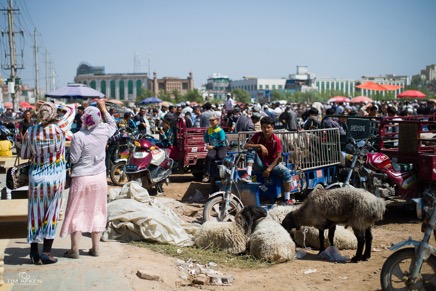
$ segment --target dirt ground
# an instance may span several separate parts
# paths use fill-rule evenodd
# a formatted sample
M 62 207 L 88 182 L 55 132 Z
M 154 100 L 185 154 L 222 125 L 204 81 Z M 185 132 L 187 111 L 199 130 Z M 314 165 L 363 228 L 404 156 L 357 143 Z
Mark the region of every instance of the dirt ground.
M 380 290 L 379 276 L 383 263 L 392 252 L 388 247 L 411 236 L 416 239 L 421 240 L 420 224 L 411 208 L 389 207 L 384 220 L 373 229 L 374 238 L 372 256 L 369 261 L 357 263 L 334 263 L 317 259 L 317 250 L 309 250 L 307 255 L 303 258 L 265 268 L 253 270 L 243 270 L 218 265 L 215 269 L 223 273 L 234 277 L 234 283 L 230 286 L 180 286 L 180 272 L 175 264 L 177 259 L 159 254 L 144 248 L 137 247 L 130 244 L 124 245 L 127 260 L 123 260 L 125 277 L 131 282 L 131 287 L 135 290 L 192 290 L 196 289 L 217 290 L 331 290 L 339 288 L 343 290 Z M 196 216 L 194 211 L 191 216 L 184 217 L 188 221 L 200 220 L 202 203 L 192 203 L 192 196 L 199 190 L 205 199 L 210 192 L 210 186 L 196 181 L 189 175 L 176 175 L 171 178 L 171 184 L 165 187 L 164 196 L 184 202 L 194 208 L 198 207 L 199 211 Z M 136 272 L 142 268 L 161 277 L 160 281 L 150 281 L 138 278 Z M 354 256 L 354 251 L 341 251 L 341 255 Z

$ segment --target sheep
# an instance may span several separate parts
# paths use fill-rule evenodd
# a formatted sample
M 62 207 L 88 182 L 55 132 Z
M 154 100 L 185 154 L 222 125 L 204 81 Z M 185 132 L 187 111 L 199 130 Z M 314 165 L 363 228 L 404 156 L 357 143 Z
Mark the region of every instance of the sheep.
M 296 229 L 292 230 L 291 236 L 297 246 L 304 247 L 309 247 L 317 249 L 321 248 L 320 247 L 319 242 L 319 238 L 318 229 L 311 227 L 305 227 L 297 231 Z M 340 225 L 337 225 L 335 230 L 334 241 L 334 246 L 341 250 L 353 250 L 357 249 L 357 240 L 354 234 Z M 328 239 L 325 243 L 327 248 L 330 244 Z M 325 240 L 327 236 L 327 230 L 324 233 Z
M 196 233 L 194 239 L 195 245 L 202 248 L 219 248 L 231 254 L 238 254 L 246 251 L 248 239 L 252 232 L 255 226 L 255 221 L 259 219 L 267 216 L 267 212 L 260 206 L 247 206 L 237 213 L 233 222 L 223 222 L 209 221 L 204 223 Z
M 299 231 L 295 230 L 291 231 L 291 237 L 297 246 L 302 247 L 307 247 L 307 246 L 319 249 L 319 245 L 318 230 L 312 227 L 307 227 Z M 334 242 L 335 246 L 340 250 L 349 249 L 357 249 L 357 241 L 355 236 L 351 232 L 347 230 L 342 226 L 337 226 L 335 231 Z M 275 207 L 268 211 L 268 216 L 277 222 L 281 224 L 286 215 L 291 212 L 297 209 L 299 205 L 279 206 Z M 303 233 L 306 229 L 307 231 L 304 235 Z M 325 236 L 327 233 L 325 231 Z
M 294 228 L 298 229 L 302 226 L 313 226 L 319 229 L 320 253 L 325 250 L 324 241 L 324 230 L 329 229 L 329 237 L 330 245 L 334 246 L 334 233 L 336 224 L 344 224 L 352 227 L 358 243 L 357 246 L 356 254 L 350 261 L 355 262 L 369 259 L 371 255 L 372 236 L 371 227 L 375 222 L 382 219 L 385 211 L 385 204 L 383 199 L 375 197 L 373 194 L 363 189 L 348 187 L 330 190 L 318 189 L 311 192 L 311 193 L 301 207 L 294 211 L 289 213 L 282 222 L 282 226 L 289 232 Z M 366 251 L 363 253 L 364 245 Z
M 279 223 L 268 217 L 259 221 L 249 239 L 249 254 L 257 258 L 267 260 L 267 261 L 280 263 L 285 262 L 291 259 L 295 256 L 295 244 L 289 234 Z

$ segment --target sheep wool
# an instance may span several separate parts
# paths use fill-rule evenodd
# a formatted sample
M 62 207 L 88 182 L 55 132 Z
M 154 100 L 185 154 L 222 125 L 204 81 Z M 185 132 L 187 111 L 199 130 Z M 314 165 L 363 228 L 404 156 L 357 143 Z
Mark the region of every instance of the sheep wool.
M 369 227 L 373 226 L 374 222 L 382 220 L 385 210 L 385 204 L 384 200 L 363 189 L 347 187 L 328 190 L 322 190 L 312 191 L 302 206 L 291 213 L 297 225 L 306 226 L 314 226 L 318 228 L 326 224 L 327 220 L 340 224 L 347 225 L 363 231 Z
M 247 238 L 240 226 L 233 222 L 219 222 L 209 221 L 204 223 L 196 233 L 194 238 L 194 242 L 197 247 L 208 249 L 211 248 L 217 248 L 225 251 L 231 254 L 237 254 L 242 253 L 246 251 L 247 242 Z
M 299 207 L 299 205 L 295 205 L 283 206 L 279 205 L 279 206 L 273 208 L 268 211 L 268 216 L 278 223 L 281 223 L 287 214 L 295 210 Z
M 255 228 L 249 239 L 249 253 L 253 256 L 260 259 L 264 259 L 271 262 L 281 263 L 293 259 L 295 255 L 295 244 L 287 231 L 277 222 L 268 217 L 258 222 Z
M 315 249 L 319 249 L 320 247 L 318 232 L 318 229 L 311 227 L 304 227 L 298 231 L 294 229 L 292 231 L 292 236 L 297 246 L 302 247 L 310 247 Z M 334 244 L 338 249 L 343 250 L 353 250 L 357 249 L 357 240 L 354 234 L 350 230 L 346 229 L 342 226 L 337 225 L 334 238 Z M 324 234 L 326 247 L 330 246 L 328 239 L 328 230 L 324 230 Z

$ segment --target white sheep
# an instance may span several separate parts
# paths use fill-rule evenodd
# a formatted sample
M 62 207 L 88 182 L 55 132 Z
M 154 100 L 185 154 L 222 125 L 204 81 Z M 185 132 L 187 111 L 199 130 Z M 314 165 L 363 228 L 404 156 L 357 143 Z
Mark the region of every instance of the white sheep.
M 316 249 L 320 249 L 319 232 L 317 228 L 311 227 L 304 227 L 297 231 L 296 229 L 292 230 L 291 235 L 296 245 L 302 247 L 310 247 Z M 334 246 L 341 250 L 353 250 L 357 249 L 357 240 L 355 235 L 351 231 L 340 225 L 337 224 L 334 237 Z M 328 240 L 325 243 L 325 247 L 331 246 Z M 324 233 L 324 238 L 327 239 L 327 229 Z
M 319 189 L 312 192 L 305 201 L 300 208 L 287 214 L 281 225 L 289 232 L 294 228 L 298 229 L 302 226 L 313 226 L 319 229 L 320 253 L 325 250 L 324 241 L 324 230 L 329 228 L 329 240 L 331 245 L 334 245 L 334 233 L 336 224 L 342 224 L 352 227 L 358 243 L 356 254 L 351 260 L 355 262 L 369 259 L 371 255 L 372 237 L 371 228 L 375 222 L 382 219 L 385 211 L 385 203 L 383 199 L 375 197 L 373 194 L 363 189 L 348 187 L 329 190 Z M 363 253 L 364 246 L 366 251 Z
M 232 254 L 237 254 L 245 252 L 247 247 L 247 241 L 253 230 L 255 221 L 261 218 L 266 217 L 267 213 L 262 207 L 256 206 L 246 206 L 235 216 L 235 221 L 231 222 L 216 222 L 208 221 L 204 223 L 196 233 L 194 237 L 195 245 L 202 248 L 217 248 Z
M 249 239 L 249 253 L 254 257 L 267 260 L 267 261 L 280 263 L 285 262 L 291 259 L 295 256 L 295 244 L 287 231 L 279 223 L 268 217 L 267 218 L 260 220 L 255 227 L 254 230 Z

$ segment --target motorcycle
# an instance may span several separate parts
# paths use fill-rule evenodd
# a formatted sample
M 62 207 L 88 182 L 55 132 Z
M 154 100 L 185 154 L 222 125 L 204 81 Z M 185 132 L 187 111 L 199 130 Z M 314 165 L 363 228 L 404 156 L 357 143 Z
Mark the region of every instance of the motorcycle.
M 384 263 L 380 275 L 380 279 L 382 290 L 394 290 L 398 289 L 407 290 L 436 290 L 436 248 L 428 244 L 433 233 L 436 240 L 436 191 L 428 189 L 424 194 L 424 199 L 430 200 L 429 207 L 424 208 L 427 214 L 421 228 L 424 235 L 422 241 L 414 241 L 411 237 L 407 240 L 394 245 L 389 249 L 397 251 L 390 255 Z M 404 248 L 401 247 L 411 245 L 414 247 Z
M 412 164 L 399 164 L 389 158 L 386 154 L 377 152 L 373 145 L 374 137 L 369 137 L 363 144 L 357 145 L 355 141 L 351 140 L 346 146 L 345 163 L 345 170 L 346 176 L 344 181 L 335 183 L 328 186 L 327 189 L 335 188 L 339 187 L 352 186 L 365 189 L 374 194 L 378 197 L 390 199 L 394 199 L 399 198 L 409 200 L 413 198 L 419 197 L 423 189 L 419 187 L 417 171 Z
M 173 161 L 168 155 L 168 152 L 164 149 L 160 148 L 149 140 L 144 138 L 133 140 L 133 147 L 126 165 L 125 171 L 128 181 L 140 181 L 144 188 L 149 189 L 156 187 L 158 193 L 163 191 L 163 183 L 169 184 L 168 176 L 172 173 Z
M 126 170 L 126 166 L 131 155 L 134 147 L 133 140 L 138 139 L 145 139 L 149 140 L 152 144 L 156 145 L 160 148 L 162 148 L 162 145 L 159 140 L 154 139 L 151 135 L 142 135 L 134 132 L 132 133 L 121 133 L 120 142 L 115 154 L 118 158 L 112 162 L 110 174 L 110 178 L 112 183 L 117 186 L 122 186 L 129 181 L 127 175 Z

